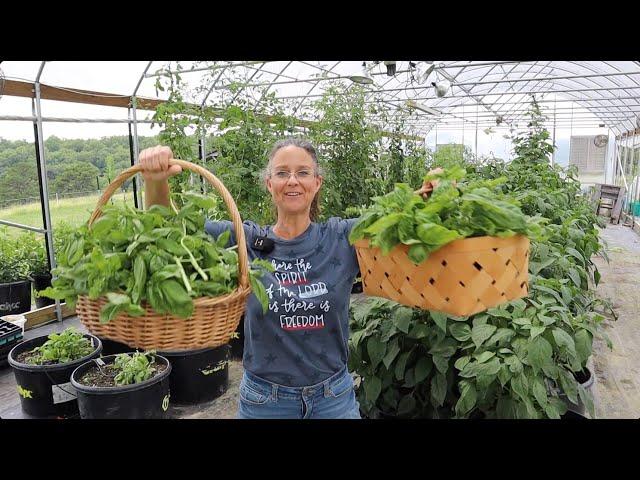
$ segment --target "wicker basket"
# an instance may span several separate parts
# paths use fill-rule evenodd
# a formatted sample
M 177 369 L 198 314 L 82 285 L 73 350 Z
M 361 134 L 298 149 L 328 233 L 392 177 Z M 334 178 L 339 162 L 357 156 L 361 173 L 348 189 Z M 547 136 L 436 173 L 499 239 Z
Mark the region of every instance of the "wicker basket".
M 439 311 L 458 316 L 466 316 L 474 314 L 508 301 L 528 295 L 528 275 L 529 239 L 521 234 L 508 238 L 502 238 L 486 236 L 456 240 L 431 253 L 424 263 L 416 265 L 408 258 L 408 245 L 398 245 L 386 256 L 379 249 L 370 247 L 368 240 L 359 240 L 354 245 L 357 253 L 365 294 L 387 298 L 411 307 Z
M 228 343 L 244 312 L 247 297 L 250 293 L 246 242 L 241 219 L 235 203 L 228 191 L 216 177 L 204 168 L 186 161 L 171 159 L 168 165 L 177 165 L 199 174 L 212 184 L 221 195 L 231 215 L 237 239 L 238 251 L 239 287 L 230 294 L 217 297 L 203 297 L 194 299 L 194 312 L 187 320 L 167 314 L 157 314 L 148 304 L 144 304 L 146 314 L 137 318 L 122 313 L 107 323 L 100 323 L 99 314 L 102 307 L 107 301 L 105 296 L 92 300 L 85 296 L 79 296 L 76 307 L 77 313 L 81 321 L 93 335 L 123 343 L 134 348 L 163 351 L 178 351 L 214 347 Z M 89 226 L 101 215 L 101 208 L 118 188 L 130 177 L 141 171 L 141 167 L 136 165 L 123 172 L 106 188 L 89 220 Z

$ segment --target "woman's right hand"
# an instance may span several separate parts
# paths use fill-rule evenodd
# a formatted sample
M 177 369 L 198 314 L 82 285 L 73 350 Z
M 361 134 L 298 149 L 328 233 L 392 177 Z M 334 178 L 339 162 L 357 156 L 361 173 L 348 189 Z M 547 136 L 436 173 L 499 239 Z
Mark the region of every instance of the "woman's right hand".
M 176 175 L 182 172 L 182 167 L 178 165 L 169 166 L 169 160 L 173 158 L 173 152 L 169 147 L 160 145 L 142 150 L 139 155 L 139 164 L 142 168 L 141 175 L 146 183 L 164 183 L 171 177 Z

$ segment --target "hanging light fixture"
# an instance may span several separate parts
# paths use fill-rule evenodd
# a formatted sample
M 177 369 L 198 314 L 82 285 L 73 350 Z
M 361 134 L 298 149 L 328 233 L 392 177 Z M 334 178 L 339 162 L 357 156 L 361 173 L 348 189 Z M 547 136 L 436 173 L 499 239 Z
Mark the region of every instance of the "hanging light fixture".
M 407 107 L 419 110 L 428 114 L 433 115 L 440 115 L 441 113 L 440 111 L 430 107 L 421 104 L 412 99 L 408 99 L 405 103 Z
M 417 79 L 419 83 L 425 83 L 429 76 L 435 68 L 435 64 L 431 62 L 420 62 L 416 67 Z
M 368 71 L 366 66 L 366 62 L 362 62 L 362 69 L 360 74 L 355 74 L 348 77 L 352 82 L 363 85 L 368 85 L 373 84 L 373 79 Z
M 450 88 L 451 85 L 449 81 L 445 79 L 438 82 L 432 82 L 432 86 L 436 87 L 435 88 L 436 96 L 439 97 L 444 97 L 447 93 Z
M 394 76 L 396 72 L 396 61 L 384 61 L 384 65 L 386 66 L 387 74 L 389 76 Z

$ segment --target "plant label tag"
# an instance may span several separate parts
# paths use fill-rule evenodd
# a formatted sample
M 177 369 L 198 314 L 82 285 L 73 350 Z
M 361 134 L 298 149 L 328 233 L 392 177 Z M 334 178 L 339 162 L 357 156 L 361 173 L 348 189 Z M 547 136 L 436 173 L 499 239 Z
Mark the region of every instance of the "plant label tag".
M 106 365 L 104 361 L 100 358 L 96 358 L 95 361 L 98 365 L 102 367 Z
M 56 404 L 62 403 L 74 400 L 77 398 L 77 391 L 70 382 L 56 385 L 52 385 L 52 391 L 53 403 Z

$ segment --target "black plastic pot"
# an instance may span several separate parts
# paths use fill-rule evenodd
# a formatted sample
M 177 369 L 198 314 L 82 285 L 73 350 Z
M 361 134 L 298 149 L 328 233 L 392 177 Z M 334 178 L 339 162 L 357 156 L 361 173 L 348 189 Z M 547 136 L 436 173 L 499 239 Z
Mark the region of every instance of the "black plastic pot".
M 594 378 L 590 370 L 586 366 L 582 371 L 574 373 L 573 375 L 577 382 L 582 385 L 586 389 L 590 389 L 594 382 Z
M 561 415 L 561 420 L 572 420 L 570 421 L 577 420 L 588 420 L 588 418 L 580 413 L 570 410 L 569 410 L 563 415 Z
M 71 382 L 77 393 L 79 410 L 81 419 L 164 419 L 169 405 L 170 391 L 170 383 L 169 379 L 172 368 L 168 360 L 162 356 L 155 355 L 156 362 L 166 365 L 165 369 L 154 377 L 137 384 L 112 387 L 92 387 L 84 385 L 78 382 L 82 375 L 97 364 L 95 360 L 91 360 L 76 368 L 72 373 Z M 116 354 L 100 358 L 106 364 L 110 364 L 115 360 Z
M 573 373 L 573 375 L 576 380 L 583 388 L 589 392 L 592 392 L 594 383 L 594 376 L 586 366 L 582 371 Z M 559 398 L 563 400 L 569 411 L 582 415 L 586 412 L 586 407 L 578 396 L 578 404 L 572 403 L 564 393 L 560 393 Z
M 172 366 L 172 372 L 170 379 L 171 398 L 173 403 L 180 404 L 192 404 L 210 401 L 225 393 L 228 387 L 229 373 L 228 365 L 230 354 L 230 346 L 227 344 L 219 347 L 185 351 L 157 352 L 169 360 Z
M 236 337 L 232 339 L 229 343 L 230 347 L 230 354 L 232 359 L 240 360 L 243 358 L 244 344 L 244 314 L 240 320 L 238 326 L 236 330 Z
M 13 370 L 21 402 L 22 411 L 27 414 L 36 417 L 67 416 L 78 415 L 77 395 L 70 381 L 72 372 L 80 365 L 91 359 L 99 356 L 102 350 L 102 344 L 98 338 L 89 334 L 84 334 L 96 348 L 91 354 L 71 362 L 54 365 L 32 365 L 18 362 L 16 358 L 19 354 L 40 346 L 48 340 L 48 336 L 43 336 L 22 342 L 13 348 L 9 353 L 8 360 Z
M 355 278 L 351 291 L 352 294 L 358 294 L 363 293 L 363 287 L 362 283 L 361 274 L 359 270 Z
M 125 344 L 102 337 L 98 337 L 101 341 L 103 346 L 102 355 L 107 356 L 116 354 L 125 353 L 131 352 L 136 350 L 135 347 L 130 346 Z
M 44 274 L 33 274 L 31 277 L 34 291 L 38 292 L 46 288 L 51 286 L 52 277 L 50 273 Z M 55 300 L 47 297 L 35 296 L 35 303 L 37 308 L 42 308 L 55 303 Z
M 27 312 L 31 310 L 31 281 L 28 279 L 7 283 L 0 283 L 0 316 Z

